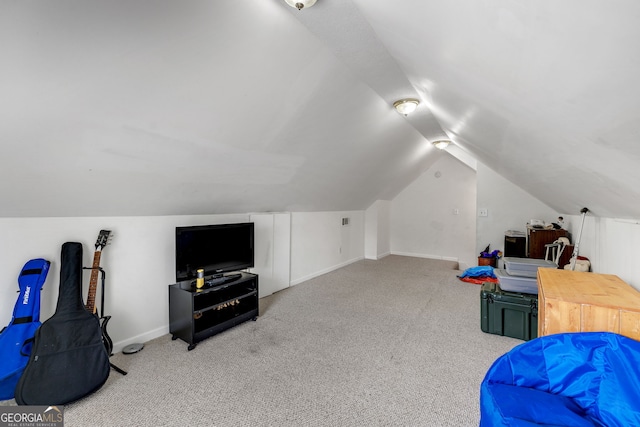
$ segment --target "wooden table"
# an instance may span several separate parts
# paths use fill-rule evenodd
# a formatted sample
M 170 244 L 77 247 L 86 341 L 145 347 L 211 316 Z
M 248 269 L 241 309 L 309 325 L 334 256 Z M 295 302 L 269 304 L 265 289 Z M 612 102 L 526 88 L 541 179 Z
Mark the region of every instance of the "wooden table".
M 640 341 L 640 292 L 614 275 L 541 268 L 538 272 L 539 307 L 538 312 L 538 336 L 567 332 L 606 331 L 618 333 Z

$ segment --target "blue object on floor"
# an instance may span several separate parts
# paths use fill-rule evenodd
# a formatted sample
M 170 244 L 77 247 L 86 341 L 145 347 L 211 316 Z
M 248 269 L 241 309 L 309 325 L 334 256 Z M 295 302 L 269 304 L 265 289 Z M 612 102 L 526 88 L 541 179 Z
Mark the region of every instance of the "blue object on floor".
M 463 273 L 458 276 L 459 278 L 470 277 L 487 277 L 496 278 L 493 267 L 489 266 L 477 266 L 466 269 Z
M 531 427 L 541 425 L 587 427 L 599 426 L 614 427 L 640 426 L 640 342 L 617 334 L 606 332 L 585 332 L 581 333 L 565 333 L 540 337 L 520 345 L 496 360 L 487 373 L 481 385 L 480 406 L 481 415 L 480 427 L 499 426 Z

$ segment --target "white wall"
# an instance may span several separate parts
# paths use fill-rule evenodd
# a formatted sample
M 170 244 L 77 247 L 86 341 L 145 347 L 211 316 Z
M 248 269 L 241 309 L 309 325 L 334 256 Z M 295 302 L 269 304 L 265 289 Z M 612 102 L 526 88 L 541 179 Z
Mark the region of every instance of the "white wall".
M 17 294 L 17 277 L 25 262 L 33 258 L 44 258 L 53 262 L 42 293 L 41 321 L 53 315 L 58 294 L 61 245 L 69 240 L 84 243 L 84 265 L 90 266 L 99 229 L 113 230 L 113 241 L 102 252 L 101 265 L 107 271 L 106 314 L 113 316 L 108 329 L 117 351 L 134 342 L 143 342 L 168 333 L 168 285 L 175 281 L 174 229 L 178 226 L 250 221 L 251 214 L 230 215 L 170 216 L 162 217 L 23 218 L 0 218 L 0 317 L 0 328 L 10 321 Z M 375 203 L 375 256 L 387 253 L 458 260 L 463 268 L 465 262 L 475 266 L 479 241 L 483 249 L 489 241 L 493 248 L 502 247 L 505 229 L 512 228 L 524 229 L 524 225 L 531 217 L 552 221 L 559 215 L 480 164 L 477 182 L 479 207 L 488 208 L 489 215 L 476 236 L 475 229 L 476 173 L 450 156 L 444 156 L 392 201 Z M 256 233 L 256 244 L 263 244 L 262 239 L 282 239 L 291 241 L 290 284 L 297 284 L 363 258 L 365 250 L 365 211 L 347 211 L 343 212 L 291 212 L 290 230 L 275 225 L 268 236 Z M 590 258 L 594 272 L 615 274 L 640 290 L 640 271 L 637 267 L 640 256 L 640 222 L 596 217 L 590 214 L 586 218 L 579 253 Z M 567 226 L 575 239 L 578 233 L 581 216 L 564 214 Z M 349 217 L 350 225 L 342 226 L 343 217 Z M 85 296 L 89 273 L 85 272 Z
M 595 217 L 591 212 L 586 214 L 579 246 L 579 254 L 590 259 L 592 272 L 616 275 L 629 284 L 640 290 L 640 235 L 640 220 L 627 220 Z M 575 243 L 580 233 L 582 219 L 582 215 L 568 215 L 564 215 L 567 228 L 572 234 L 572 242 Z
M 391 201 L 378 200 L 367 209 L 365 213 L 365 258 L 374 260 L 382 258 L 390 254 L 390 233 L 391 205 Z
M 475 250 L 476 256 L 490 244 L 491 250 L 504 250 L 504 243 L 505 231 L 512 230 L 526 231 L 526 224 L 532 219 L 541 219 L 548 223 L 555 222 L 560 214 L 531 195 L 513 184 L 482 163 L 477 164 L 477 209 L 488 209 L 488 217 L 477 217 Z
M 475 223 L 476 201 L 476 172 L 450 155 L 445 155 L 433 164 L 429 169 L 394 198 L 391 203 L 391 253 L 395 254 L 452 260 L 458 261 L 462 269 L 476 264 L 475 243 L 476 227 Z
M 298 212 L 292 213 L 291 247 L 291 284 L 294 285 L 331 271 L 348 264 L 364 258 L 364 211 L 350 211 L 346 212 Z M 345 216 L 351 220 L 349 226 L 342 226 L 342 220 Z
M 364 238 L 365 252 L 364 254 L 367 259 L 378 259 L 378 211 L 379 201 L 375 201 L 365 212 L 365 234 Z
M 571 214 L 557 212 L 514 185 L 484 165 L 478 163 L 478 208 L 488 208 L 489 217 L 478 217 L 476 251 L 480 251 L 489 243 L 493 249 L 504 249 L 504 231 L 511 229 L 525 231 L 527 222 L 531 219 L 541 219 L 547 222 L 554 222 L 559 215 L 565 218 L 565 225 L 571 236 L 572 243 L 576 242 L 580 233 L 582 217 L 579 213 Z M 578 254 L 589 258 L 593 273 L 613 274 L 640 290 L 640 270 L 638 261 L 640 257 L 640 220 L 626 220 L 596 217 L 597 213 L 588 212 L 582 230 Z
M 200 216 L 132 217 L 53 218 L 0 219 L 0 232 L 3 237 L 0 247 L 0 324 L 7 325 L 10 321 L 17 294 L 17 277 L 25 262 L 33 258 L 45 258 L 53 263 L 42 292 L 41 320 L 45 320 L 53 314 L 57 300 L 60 269 L 60 253 L 62 244 L 68 240 L 83 243 L 84 265 L 91 267 L 96 239 L 101 228 L 112 230 L 113 238 L 101 255 L 101 265 L 106 272 L 105 313 L 112 316 L 107 329 L 117 351 L 127 344 L 145 341 L 168 332 L 168 285 L 175 282 L 175 226 L 249 221 L 249 215 L 205 215 Z M 89 272 L 86 272 L 84 297 L 89 279 Z
M 54 312 L 58 294 L 61 245 L 66 241 L 77 241 L 83 244 L 85 266 L 91 266 L 95 242 L 101 229 L 112 229 L 113 239 L 101 254 L 101 265 L 106 272 L 105 313 L 113 317 L 106 328 L 113 341 L 116 353 L 130 343 L 143 342 L 168 333 L 168 285 L 175 282 L 175 226 L 240 222 L 250 221 L 250 214 L 229 215 L 170 216 L 162 217 L 42 218 L 0 218 L 0 233 L 3 237 L 0 248 L 0 326 L 6 326 L 10 321 L 18 290 L 17 277 L 26 261 L 35 258 L 44 258 L 53 262 L 42 292 L 41 321 L 47 320 Z M 289 214 L 278 214 L 269 233 L 256 232 L 256 245 L 274 248 L 275 253 L 267 256 L 276 261 L 277 271 L 272 271 L 274 281 L 286 281 L 290 269 L 294 282 L 298 283 L 363 258 L 364 244 L 364 212 L 360 211 L 291 214 L 292 224 L 289 228 Z M 282 269 L 282 260 L 289 257 L 280 251 L 282 245 L 265 243 L 269 238 L 281 243 L 291 241 L 293 249 L 291 264 Z M 85 299 L 89 276 L 88 271 L 83 283 Z M 343 227 L 340 220 L 348 216 L 351 224 Z

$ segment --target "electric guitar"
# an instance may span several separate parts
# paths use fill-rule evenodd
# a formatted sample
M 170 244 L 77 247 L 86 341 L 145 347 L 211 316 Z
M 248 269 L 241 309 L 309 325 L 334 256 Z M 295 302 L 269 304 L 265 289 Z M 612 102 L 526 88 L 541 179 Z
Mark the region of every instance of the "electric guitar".
M 109 243 L 112 236 L 110 230 L 100 230 L 97 240 L 95 244 L 95 249 L 91 271 L 87 301 L 85 307 L 87 311 L 98 316 L 97 308 L 95 302 L 96 297 L 101 256 L 103 248 Z M 113 343 L 106 330 L 107 324 L 111 317 L 112 316 L 105 316 L 103 312 L 103 317 L 100 317 L 103 342 L 109 356 L 112 354 L 113 347 Z

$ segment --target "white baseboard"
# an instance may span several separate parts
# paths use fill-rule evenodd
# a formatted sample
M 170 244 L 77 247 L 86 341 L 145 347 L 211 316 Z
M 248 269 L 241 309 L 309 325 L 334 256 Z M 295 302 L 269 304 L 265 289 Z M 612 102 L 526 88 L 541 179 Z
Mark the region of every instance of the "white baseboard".
M 372 260 L 379 260 L 388 256 L 391 255 L 391 252 L 387 252 L 382 254 L 378 254 L 375 256 L 365 256 L 365 259 Z
M 113 348 L 113 353 L 117 353 L 122 351 L 122 349 L 128 345 L 136 343 L 144 343 L 153 339 L 160 337 L 169 333 L 169 324 L 127 339 L 125 340 L 114 343 Z M 363 259 L 365 257 L 358 257 L 322 270 L 318 272 L 290 282 L 290 286 L 292 286 L 322 275 L 338 269 Z
M 306 276 L 299 279 L 294 280 L 290 282 L 290 285 L 293 286 L 314 278 L 325 274 L 338 269 L 346 266 L 350 264 L 364 259 L 364 257 L 359 257 L 352 259 L 336 265 Z
M 450 261 L 459 262 L 458 258 L 456 257 L 449 257 L 436 255 L 424 254 L 415 253 L 399 252 L 392 251 L 391 254 L 396 255 L 424 258 L 442 260 Z
M 169 333 L 169 324 L 166 325 L 125 340 L 114 343 L 113 348 L 113 353 L 117 353 L 122 351 L 122 349 L 128 345 L 136 343 L 144 343 L 167 334 Z M 327 268 L 299 279 L 294 280 L 290 282 L 290 287 L 314 278 L 325 274 L 361 260 L 365 257 L 358 257 Z M 390 255 L 395 255 L 416 257 L 423 258 L 436 259 L 450 261 L 458 261 L 458 259 L 453 257 L 447 257 L 432 255 L 401 252 L 392 252 L 394 251 L 379 255 L 377 259 L 381 259 Z M 461 265 L 459 269 L 469 268 Z
M 167 325 L 156 329 L 136 336 L 125 340 L 114 343 L 113 349 L 113 353 L 117 353 L 122 351 L 122 349 L 128 345 L 136 343 L 144 343 L 151 340 L 167 334 L 169 333 L 169 326 Z

